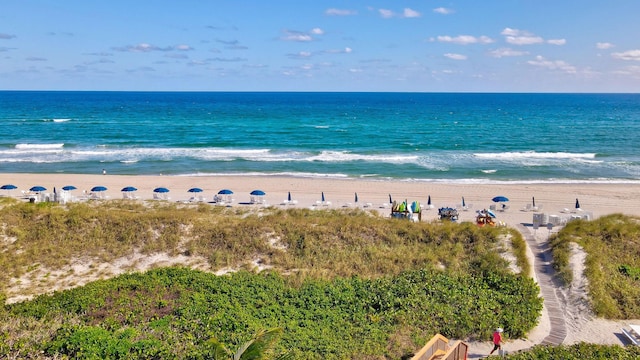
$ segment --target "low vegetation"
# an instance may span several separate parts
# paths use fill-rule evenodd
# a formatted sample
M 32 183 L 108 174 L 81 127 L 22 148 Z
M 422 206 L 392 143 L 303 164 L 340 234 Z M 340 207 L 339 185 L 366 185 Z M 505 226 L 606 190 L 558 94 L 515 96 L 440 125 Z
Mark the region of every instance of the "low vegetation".
M 640 347 L 629 346 L 625 347 L 614 345 L 604 345 L 584 343 L 580 343 L 572 345 L 550 346 L 539 345 L 525 351 L 514 354 L 509 354 L 506 358 L 512 360 L 544 360 L 551 359 L 574 360 L 609 360 L 613 359 L 620 360 L 636 360 L 640 358 Z
M 492 328 L 502 325 L 511 339 L 523 336 L 535 325 L 543 304 L 536 284 L 525 275 L 529 268 L 517 234 L 505 229 L 479 228 L 473 224 L 421 223 L 387 219 L 359 210 L 314 211 L 306 209 L 266 209 L 256 210 L 170 204 L 112 201 L 99 204 L 73 204 L 66 206 L 4 202 L 0 210 L 0 282 L 6 295 L 12 280 L 30 273 L 44 273 L 65 268 L 76 262 L 100 263 L 114 261 L 135 252 L 148 255 L 162 253 L 205 259 L 212 270 L 243 267 L 247 270 L 221 276 L 185 268 L 162 268 L 143 273 L 131 273 L 6 306 L 0 312 L 0 357 L 28 358 L 67 356 L 73 358 L 212 358 L 223 343 L 227 349 L 236 349 L 265 329 L 284 329 L 273 353 L 308 359 L 396 359 L 419 349 L 429 337 L 438 332 L 453 338 L 488 339 Z M 501 254 L 506 243 L 518 254 L 516 262 L 524 273 L 513 273 Z M 251 268 L 257 259 L 272 270 L 256 273 Z
M 573 276 L 569 260 L 571 255 L 570 244 L 574 242 L 581 246 L 587 254 L 585 265 L 585 272 L 589 282 L 589 294 L 592 302 L 593 308 L 597 315 L 611 319 L 636 319 L 640 317 L 640 222 L 637 218 L 617 214 L 607 216 L 591 221 L 572 221 L 555 236 L 551 242 L 554 259 L 554 266 L 567 284 L 571 283 Z

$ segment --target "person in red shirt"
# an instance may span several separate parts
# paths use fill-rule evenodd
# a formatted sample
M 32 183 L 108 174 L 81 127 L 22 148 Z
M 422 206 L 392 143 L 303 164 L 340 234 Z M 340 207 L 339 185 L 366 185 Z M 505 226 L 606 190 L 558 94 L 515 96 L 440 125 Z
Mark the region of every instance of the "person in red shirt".
M 501 332 L 502 334 L 503 330 L 502 328 L 498 328 L 494 331 L 493 335 L 493 339 L 494 347 L 492 351 L 491 351 L 489 355 L 491 355 L 497 350 L 501 349 L 501 345 L 502 339 Z

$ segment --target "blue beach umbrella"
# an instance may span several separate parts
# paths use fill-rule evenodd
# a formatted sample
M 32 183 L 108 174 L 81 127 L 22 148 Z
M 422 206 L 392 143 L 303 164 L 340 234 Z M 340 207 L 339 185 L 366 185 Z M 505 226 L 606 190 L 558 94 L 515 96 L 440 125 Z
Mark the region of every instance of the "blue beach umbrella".
M 219 195 L 232 195 L 233 193 L 234 192 L 228 189 L 223 189 L 218 192 Z
M 168 193 L 169 191 L 170 190 L 164 187 L 158 187 L 153 190 L 153 192 L 158 193 Z
M 102 192 L 107 190 L 108 189 L 104 186 L 95 186 L 90 190 L 93 192 Z
M 40 192 L 48 190 L 45 187 L 41 186 L 34 186 L 29 189 L 29 190 L 33 192 Z
M 5 190 L 12 190 L 17 189 L 17 186 L 16 186 L 12 184 L 5 184 L 0 187 L 0 189 Z
M 134 192 L 138 190 L 136 187 L 130 186 L 129 186 L 122 188 L 121 191 L 124 192 Z
M 507 197 L 503 196 L 497 196 L 492 199 L 493 202 L 507 202 L 510 200 Z
M 70 191 L 75 190 L 78 188 L 72 185 L 67 185 L 62 187 L 62 190 L 66 191 Z
M 195 188 L 190 188 L 188 191 L 188 192 L 193 193 L 199 193 L 204 191 L 200 188 L 194 187 Z
M 264 191 L 260 190 L 253 190 L 250 194 L 250 195 L 255 196 L 263 196 L 267 194 Z

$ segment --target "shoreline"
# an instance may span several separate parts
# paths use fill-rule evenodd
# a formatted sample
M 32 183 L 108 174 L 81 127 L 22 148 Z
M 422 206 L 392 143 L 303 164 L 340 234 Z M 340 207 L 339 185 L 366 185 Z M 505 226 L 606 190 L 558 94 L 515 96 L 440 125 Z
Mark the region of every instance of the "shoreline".
M 171 201 L 187 201 L 193 194 L 186 191 L 195 186 L 204 190 L 197 195 L 205 196 L 208 203 L 220 189 L 232 189 L 233 205 L 250 202 L 250 191 L 259 189 L 266 193 L 264 200 L 268 205 L 279 206 L 290 194 L 299 207 L 312 207 L 320 200 L 323 192 L 329 208 L 335 208 L 356 206 L 354 197 L 357 192 L 360 207 L 369 204 L 368 209 L 386 210 L 389 203 L 389 194 L 396 201 L 418 201 L 425 206 L 430 196 L 434 209 L 427 214 L 436 216 L 438 207 L 456 207 L 462 210 L 462 196 L 469 210 L 460 212 L 460 220 L 465 221 L 475 217 L 475 211 L 495 205 L 490 199 L 499 195 L 509 197 L 509 210 L 499 213 L 499 220 L 511 225 L 531 222 L 532 211 L 523 211 L 534 199 L 541 212 L 551 214 L 568 214 L 575 210 L 575 202 L 578 198 L 582 209 L 593 214 L 593 218 L 613 213 L 640 216 L 640 183 L 615 183 L 611 182 L 593 183 L 504 183 L 488 184 L 447 182 L 433 181 L 434 182 L 341 178 L 313 178 L 288 176 L 224 175 L 205 176 L 169 175 L 54 174 L 26 173 L 0 173 L 0 184 L 13 184 L 19 188 L 14 190 L 0 190 L 0 195 L 18 197 L 34 185 L 44 186 L 52 194 L 54 187 L 59 191 L 63 186 L 72 185 L 78 188 L 71 193 L 78 196 L 96 186 L 103 186 L 108 189 L 103 193 L 110 199 L 123 199 L 122 187 L 133 186 L 137 188 L 135 195 L 144 201 L 153 199 L 153 188 L 166 186 Z

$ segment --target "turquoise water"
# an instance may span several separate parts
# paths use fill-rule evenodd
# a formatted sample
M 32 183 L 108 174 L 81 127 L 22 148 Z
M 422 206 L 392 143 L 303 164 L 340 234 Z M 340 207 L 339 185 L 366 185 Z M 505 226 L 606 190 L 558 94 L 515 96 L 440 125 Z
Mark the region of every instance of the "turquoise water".
M 186 175 L 237 174 L 273 175 L 474 182 L 529 182 L 564 181 L 587 182 L 611 181 L 624 182 L 640 180 L 640 153 L 636 142 L 640 137 L 640 94 L 493 94 L 439 93 L 268 93 L 100 92 L 22 92 L 0 91 L 0 172 L 63 173 L 99 173 L 104 169 L 111 174 L 163 174 Z

